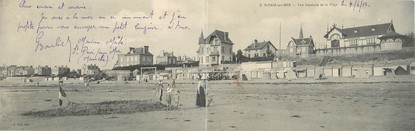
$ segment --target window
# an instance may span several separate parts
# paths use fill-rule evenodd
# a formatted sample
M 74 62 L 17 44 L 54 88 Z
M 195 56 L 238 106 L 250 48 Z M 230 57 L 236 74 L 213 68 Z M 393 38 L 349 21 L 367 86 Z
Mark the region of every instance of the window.
M 232 47 L 229 48 L 229 53 L 232 53 Z
M 402 40 L 399 38 L 398 38 L 394 41 L 397 42 L 402 43 Z
M 216 60 L 216 58 L 214 57 L 212 57 L 212 62 L 215 62 Z
M 215 45 L 219 45 L 219 40 L 220 39 L 216 38 L 215 37 L 213 45 L 214 44 Z
M 224 53 L 224 47 L 222 45 L 221 49 L 221 53 Z
M 340 39 L 340 35 L 336 33 L 336 34 L 331 35 L 330 39 L 333 40 L 339 40 Z
M 263 57 L 266 57 L 266 53 L 263 53 Z
M 306 41 L 304 40 L 300 42 L 302 43 L 300 44 L 306 44 Z
M 222 60 L 220 61 L 225 61 L 224 55 L 223 57 L 222 55 Z
M 375 44 L 376 43 L 375 39 L 377 38 L 368 38 L 367 40 L 366 38 L 366 43 L 369 44 Z
M 248 57 L 251 58 L 251 55 L 249 54 L 248 53 Z
M 392 39 L 387 39 L 386 42 L 389 43 L 395 41 Z
M 258 53 L 255 53 L 254 56 L 256 59 L 258 57 Z
M 354 40 L 350 40 L 350 46 L 357 46 L 358 44 L 358 40 L 356 39 L 352 39 Z

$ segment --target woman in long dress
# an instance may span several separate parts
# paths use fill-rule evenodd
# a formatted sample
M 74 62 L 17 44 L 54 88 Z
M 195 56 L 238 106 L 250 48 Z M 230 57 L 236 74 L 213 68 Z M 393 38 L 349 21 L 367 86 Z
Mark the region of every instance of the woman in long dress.
M 200 107 L 205 107 L 206 105 L 206 100 L 205 85 L 205 81 L 199 81 L 196 100 L 196 105 Z

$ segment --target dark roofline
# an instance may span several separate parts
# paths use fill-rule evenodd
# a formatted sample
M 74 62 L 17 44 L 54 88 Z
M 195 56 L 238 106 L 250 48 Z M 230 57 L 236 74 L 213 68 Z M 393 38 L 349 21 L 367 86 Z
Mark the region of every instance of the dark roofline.
M 265 43 L 262 47 L 258 48 L 248 48 L 252 45 L 256 43 L 253 43 L 247 46 L 244 50 L 245 51 L 252 50 L 261 49 L 265 47 L 265 45 L 269 44 L 268 43 L 277 50 L 279 50 L 270 42 L 272 41 L 266 41 L 262 42 L 257 42 L 260 43 Z
M 324 35 L 324 38 L 328 38 L 328 34 L 329 34 L 335 29 L 339 30 L 342 34 L 343 38 L 344 37 L 348 35 L 344 33 L 343 30 L 356 30 L 360 28 L 365 28 L 373 26 L 376 26 L 389 24 L 388 29 L 388 30 L 392 27 L 394 28 L 392 20 L 391 22 L 378 24 L 367 25 L 354 27 L 339 29 L 341 28 L 334 27 Z

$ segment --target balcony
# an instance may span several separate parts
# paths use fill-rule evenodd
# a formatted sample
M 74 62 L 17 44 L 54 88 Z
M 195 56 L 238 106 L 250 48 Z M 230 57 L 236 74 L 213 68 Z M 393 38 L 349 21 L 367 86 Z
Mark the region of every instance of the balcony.
M 212 56 L 219 56 L 220 55 L 219 51 L 211 51 L 209 55 Z

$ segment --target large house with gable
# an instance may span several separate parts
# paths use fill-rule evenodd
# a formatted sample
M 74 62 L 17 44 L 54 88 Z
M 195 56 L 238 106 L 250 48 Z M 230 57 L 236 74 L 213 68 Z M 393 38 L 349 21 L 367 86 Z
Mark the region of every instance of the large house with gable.
M 277 50 L 275 46 L 269 41 L 257 42 L 259 41 L 255 39 L 254 42 L 244 49 L 244 56 L 250 58 L 267 57 L 275 55 L 275 54 Z
M 309 38 L 305 38 L 303 35 L 303 31 L 301 26 L 299 36 L 298 38 L 293 38 L 292 36 L 292 40 L 288 43 L 287 50 L 287 54 L 290 56 L 295 57 L 299 57 L 303 58 L 307 57 L 311 54 L 314 54 L 314 47 L 315 47 L 313 39 L 311 35 Z
M 233 48 L 234 43 L 232 41 L 229 37 L 229 33 L 227 32 L 222 31 L 218 30 L 214 30 L 210 35 L 205 38 L 204 37 L 202 32 L 198 43 L 199 44 L 199 48 L 197 51 L 197 56 L 199 60 L 199 65 L 202 66 L 212 66 L 221 64 L 225 63 L 229 63 L 233 61 L 234 53 L 232 50 Z
M 383 51 L 388 50 L 402 50 L 402 44 L 404 40 L 405 36 L 395 32 L 395 27 L 392 21 L 388 23 L 370 25 L 348 28 L 339 28 L 335 25 L 329 30 L 324 37 L 326 40 L 325 48 L 324 46 L 319 49 L 316 49 L 316 55 L 334 55 L 355 54 L 359 54 L 366 53 Z

